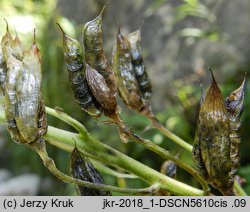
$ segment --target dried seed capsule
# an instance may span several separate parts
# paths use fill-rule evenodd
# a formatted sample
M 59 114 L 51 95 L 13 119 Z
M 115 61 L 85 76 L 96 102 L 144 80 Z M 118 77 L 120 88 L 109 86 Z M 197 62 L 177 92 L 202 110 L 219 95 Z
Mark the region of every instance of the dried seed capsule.
M 122 36 L 122 35 L 118 29 L 116 44 L 113 55 L 113 69 L 116 73 L 117 77 L 119 94 L 127 106 L 137 111 L 141 111 L 143 107 L 143 103 L 141 97 L 139 86 L 134 74 L 134 71 L 133 66 L 131 60 L 131 55 L 130 51 L 131 49 L 130 44 L 126 38 Z
M 104 51 L 103 47 L 102 30 L 102 15 L 105 8 L 105 6 L 104 6 L 101 12 L 95 19 L 90 21 L 85 24 L 83 31 L 83 45 L 84 43 L 86 61 L 90 66 L 99 72 L 104 78 L 108 87 L 109 87 L 110 91 L 112 95 L 115 95 L 117 91 L 117 85 L 116 78 L 114 73 L 108 64 L 107 61 Z
M 245 77 L 240 87 L 232 92 L 226 99 L 225 101 L 225 105 L 227 110 L 230 121 L 230 129 L 231 149 L 231 158 L 233 165 L 231 174 L 234 176 L 240 165 L 240 136 L 239 132 L 238 132 L 241 125 L 241 120 L 240 118 L 243 110 L 244 100 L 244 88 L 246 80 L 246 78 Z
M 25 141 L 21 135 L 17 126 L 15 118 L 15 114 L 17 113 L 17 94 L 16 87 L 19 82 L 19 77 L 21 72 L 22 66 L 22 62 L 18 60 L 14 57 L 11 54 L 8 58 L 7 63 L 7 69 L 8 69 L 6 77 L 5 92 L 4 102 L 5 106 L 5 114 L 7 125 L 8 130 L 10 133 L 11 137 L 15 142 L 20 143 L 25 143 Z
M 34 42 L 32 46 L 29 51 L 25 53 L 23 60 L 22 67 L 17 80 L 16 89 L 16 97 L 17 101 L 16 104 L 16 108 L 15 120 L 20 133 L 25 141 L 25 143 L 30 143 L 35 141 L 39 139 L 42 135 L 46 133 L 47 129 L 46 117 L 41 92 L 41 83 L 42 77 L 41 60 L 41 56 L 34 39 Z
M 205 98 L 200 107 L 197 129 L 197 136 L 194 147 L 193 152 L 194 156 L 194 160 L 201 175 L 209 181 L 213 186 L 221 191 L 225 195 L 233 195 L 233 181 L 230 173 L 232 166 L 230 155 L 231 142 L 229 134 L 230 132 L 230 124 L 228 116 L 220 89 L 219 90 L 218 86 L 212 74 L 212 83 L 207 93 Z
M 128 34 L 127 38 L 130 43 L 131 49 L 131 55 L 132 63 L 134 68 L 135 74 L 135 76 L 138 82 L 140 90 L 143 100 L 144 100 L 148 101 L 150 99 L 152 92 L 152 90 L 151 83 L 146 71 L 146 68 L 143 61 L 141 47 L 141 33 L 140 29 L 136 31 L 129 34 Z
M 92 94 L 90 89 L 88 86 L 85 74 L 86 65 L 83 61 L 83 59 L 81 47 L 79 42 L 65 34 L 65 33 L 59 24 L 58 24 L 63 34 L 63 40 L 64 56 L 67 69 L 69 76 L 69 80 L 71 84 L 71 87 L 74 93 L 74 97 L 77 102 L 83 110 L 90 114 L 92 116 L 97 117 L 101 115 L 101 107 Z
M 104 77 L 100 74 L 94 69 L 92 68 L 87 64 L 86 67 L 86 78 L 89 86 L 92 92 L 96 99 L 100 104 L 104 110 L 104 111 L 107 115 L 109 114 L 113 114 L 115 113 L 117 108 L 117 104 L 116 100 L 114 96 L 110 94 L 110 90 L 107 86 Z
M 71 173 L 74 178 L 98 184 L 103 184 L 104 182 L 100 174 L 94 167 L 90 161 L 89 159 L 82 155 L 76 147 L 75 147 L 71 155 Z M 99 190 L 82 186 L 77 186 L 77 188 L 79 195 L 84 196 L 109 196 L 112 194 L 108 191 L 104 190 Z

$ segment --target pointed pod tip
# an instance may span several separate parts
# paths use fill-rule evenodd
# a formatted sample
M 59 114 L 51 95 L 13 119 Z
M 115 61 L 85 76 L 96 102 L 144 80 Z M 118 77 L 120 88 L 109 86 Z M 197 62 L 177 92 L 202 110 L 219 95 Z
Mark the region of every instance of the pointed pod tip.
M 102 21 L 103 14 L 106 7 L 106 3 L 102 8 L 100 12 L 97 17 L 92 20 L 88 22 L 84 25 L 84 29 L 88 28 L 88 26 L 95 24 L 97 24 L 97 26 L 100 26 Z
M 36 28 L 34 28 L 33 31 L 33 43 L 31 48 L 35 50 L 35 52 L 38 52 L 39 51 L 36 44 Z
M 34 28 L 33 33 L 33 43 L 37 42 L 36 41 L 36 28 Z
M 210 72 L 212 79 L 212 80 L 216 81 L 214 76 L 213 71 L 211 67 L 208 67 L 208 69 Z
M 211 74 L 212 80 L 211 86 L 210 87 L 217 90 L 221 90 L 218 88 L 218 85 L 215 78 L 212 70 L 210 66 L 209 68 L 208 68 Z
M 6 31 L 9 32 L 9 28 L 8 21 L 4 18 L 3 18 L 6 24 Z
M 244 89 L 246 82 L 246 76 L 245 76 L 242 82 L 241 87 Z
M 123 35 L 122 37 L 121 28 L 119 24 L 118 23 L 117 36 L 117 40 L 118 40 L 122 39 Z
M 56 23 L 63 34 L 64 36 L 65 34 L 65 33 L 63 29 L 59 23 Z
M 106 7 L 107 3 L 105 4 L 104 5 L 101 10 L 101 11 L 97 17 L 101 17 L 102 18 L 104 11 Z
M 209 69 L 212 77 L 212 81 L 210 86 L 208 90 L 204 100 L 202 104 L 202 109 L 207 112 L 212 111 L 223 111 L 225 110 L 224 103 L 223 99 L 222 94 L 218 86 L 212 71 L 210 67 Z

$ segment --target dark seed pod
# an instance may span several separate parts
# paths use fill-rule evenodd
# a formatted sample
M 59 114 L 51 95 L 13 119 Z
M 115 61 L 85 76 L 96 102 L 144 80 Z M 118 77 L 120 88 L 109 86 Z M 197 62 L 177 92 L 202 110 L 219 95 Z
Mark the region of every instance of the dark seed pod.
M 224 195 L 234 195 L 233 188 L 233 181 L 230 173 L 232 168 L 232 164 L 230 154 L 231 143 L 229 133 L 230 135 L 230 123 L 221 92 L 217 85 L 217 84 L 212 74 L 212 83 L 207 93 L 205 98 L 200 107 L 199 115 L 198 120 L 197 130 L 193 152 L 195 162 L 198 170 L 203 177 L 208 180 L 208 182 L 216 188 L 220 190 Z
M 239 132 L 238 132 L 241 125 L 241 120 L 240 118 L 243 110 L 244 102 L 244 88 L 246 80 L 246 78 L 245 77 L 240 87 L 232 92 L 226 99 L 225 101 L 225 105 L 227 110 L 230 122 L 230 129 L 231 149 L 231 158 L 233 166 L 232 169 L 232 175 L 234 176 L 240 165 L 240 140 L 241 140 Z
M 119 93 L 121 97 L 127 106 L 137 111 L 141 111 L 143 107 L 144 106 L 141 98 L 140 89 L 138 83 L 134 74 L 134 71 L 132 63 L 131 52 L 130 54 L 131 49 L 129 41 L 124 37 L 122 35 L 118 29 L 116 44 L 113 54 L 113 69 L 116 73 L 117 77 L 118 87 Z
M 90 114 L 91 116 L 98 117 L 101 115 L 101 107 L 92 94 L 90 89 L 88 86 L 85 74 L 86 66 L 86 65 L 83 61 L 83 59 L 81 47 L 79 42 L 65 34 L 65 33 L 59 24 L 58 24 L 63 34 L 63 44 L 64 56 L 67 69 L 69 75 L 69 79 L 71 86 L 72 89 L 74 93 L 74 97 L 77 102 L 83 110 Z
M 131 49 L 131 55 L 132 63 L 134 68 L 135 76 L 138 82 L 140 90 L 143 100 L 149 101 L 148 100 L 150 99 L 152 92 L 152 88 L 150 80 L 146 71 L 146 68 L 143 61 L 141 47 L 141 33 L 140 29 L 136 31 L 129 34 L 128 34 L 127 38 L 130 43 Z
M 114 96 L 110 94 L 110 90 L 107 86 L 104 77 L 100 74 L 94 69 L 87 64 L 86 67 L 86 77 L 87 81 L 92 93 L 98 102 L 102 107 L 107 115 L 109 114 L 113 114 L 115 113 L 117 108 L 117 104 L 116 100 Z
M 105 6 L 104 6 L 101 12 L 95 19 L 90 21 L 86 23 L 83 29 L 83 41 L 85 52 L 86 62 L 93 68 L 99 72 L 104 78 L 108 87 L 109 87 L 111 95 L 115 95 L 117 91 L 117 85 L 116 78 L 114 73 L 108 64 L 107 61 L 104 51 L 103 47 L 102 30 L 102 15 L 105 8 Z
M 168 160 L 164 162 L 161 167 L 161 173 L 166 175 L 167 176 L 175 179 L 176 177 L 177 168 L 176 164 L 172 161 L 170 160 Z
M 42 100 L 41 87 L 42 74 L 41 63 L 41 55 L 34 40 L 33 44 L 29 51 L 25 53 L 22 63 L 21 71 L 17 79 L 16 88 L 16 108 L 15 121 L 21 135 L 25 141 L 25 143 L 30 143 L 38 140 L 41 136 L 47 132 L 47 125 L 44 104 Z
M 71 173 L 74 178 L 98 184 L 103 184 L 104 182 L 100 174 L 94 167 L 90 161 L 89 159 L 82 155 L 76 147 L 75 147 L 71 155 Z M 82 186 L 77 186 L 77 188 L 79 195 L 84 196 L 111 196 L 111 192 L 104 190 L 99 190 Z

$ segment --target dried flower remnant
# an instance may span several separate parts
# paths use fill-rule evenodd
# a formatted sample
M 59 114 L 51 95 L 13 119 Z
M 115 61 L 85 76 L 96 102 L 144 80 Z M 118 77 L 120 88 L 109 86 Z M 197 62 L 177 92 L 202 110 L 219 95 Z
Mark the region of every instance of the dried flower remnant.
M 86 62 L 93 68 L 99 72 L 104 78 L 107 85 L 110 90 L 111 95 L 116 95 L 117 91 L 117 84 L 115 75 L 113 71 L 109 65 L 108 65 L 107 61 L 103 47 L 102 28 L 102 17 L 105 7 L 106 6 L 104 6 L 99 15 L 94 19 L 88 22 L 84 25 L 83 34 L 83 43 L 84 45 Z
M 149 101 L 152 93 L 152 88 L 150 80 L 146 71 L 146 68 L 143 60 L 141 46 L 141 30 L 139 29 L 127 35 L 127 38 L 130 44 L 131 48 L 131 54 L 132 64 L 134 68 L 134 70 L 135 76 L 139 85 L 140 90 L 142 97 L 143 100 L 147 102 Z
M 69 79 L 71 86 L 72 90 L 74 93 L 74 97 L 76 101 L 80 106 L 83 110 L 90 114 L 91 116 L 98 117 L 101 115 L 102 111 L 100 106 L 92 94 L 90 89 L 88 86 L 85 74 L 86 66 L 86 65 L 83 60 L 83 57 L 81 48 L 80 43 L 76 40 L 68 36 L 63 30 L 59 24 L 58 24 L 63 34 L 63 45 L 64 57 L 67 69 L 69 75 Z
M 78 147 L 75 147 L 71 155 L 71 173 L 74 178 L 98 184 L 103 184 L 104 182 L 102 177 L 92 164 L 89 159 L 82 155 L 77 148 Z M 77 186 L 77 190 L 80 196 L 109 196 L 112 194 L 108 191 L 104 190 L 99 190 L 82 186 Z
M 121 33 L 119 28 L 117 35 L 116 41 L 116 45 L 113 54 L 113 70 L 116 72 L 118 85 L 118 90 L 121 97 L 127 106 L 135 110 L 140 112 L 143 108 L 143 103 L 141 98 L 140 89 L 138 83 L 134 74 L 134 71 L 132 63 L 131 52 L 130 53 L 131 47 L 129 42 Z
M 227 110 L 230 122 L 230 129 L 231 149 L 231 154 L 230 152 L 232 163 L 233 165 L 231 174 L 234 176 L 240 166 L 240 145 L 241 137 L 240 139 L 239 129 L 241 125 L 241 120 L 240 118 L 243 110 L 244 102 L 244 90 L 246 79 L 246 77 L 245 77 L 240 87 L 232 92 L 231 93 L 226 99 L 225 101 L 225 105 Z
M 212 73 L 212 83 L 206 95 L 204 100 L 201 104 L 198 118 L 197 129 L 193 152 L 194 157 L 194 161 L 200 174 L 212 185 L 219 190 L 225 195 L 234 195 L 233 186 L 233 180 L 230 173 L 232 168 L 232 164 L 230 154 L 231 143 L 229 133 L 230 135 L 230 123 L 221 92 Z

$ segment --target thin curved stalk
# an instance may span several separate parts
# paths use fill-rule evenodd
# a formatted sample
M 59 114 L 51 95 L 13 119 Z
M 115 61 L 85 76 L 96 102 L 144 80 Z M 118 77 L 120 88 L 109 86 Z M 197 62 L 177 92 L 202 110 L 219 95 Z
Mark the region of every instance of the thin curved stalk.
M 238 195 L 243 196 L 247 196 L 246 192 L 244 190 L 238 182 L 236 179 L 234 182 L 234 188 L 236 191 Z
M 46 107 L 46 113 L 51 115 L 59 119 L 68 124 L 74 128 L 80 133 L 83 135 L 88 134 L 88 132 L 84 126 L 78 121 L 67 114 L 61 110 L 56 108 L 55 109 L 49 108 L 51 107 Z
M 141 113 L 142 114 L 147 117 L 150 121 L 153 127 L 154 127 L 160 131 L 160 132 L 173 141 L 177 144 L 185 149 L 190 152 L 192 152 L 193 146 L 169 130 L 164 126 L 163 125 L 155 116 L 152 112 L 151 110 L 146 110 Z
M 135 141 L 137 143 L 141 144 L 148 149 L 157 154 L 163 158 L 169 160 L 171 160 L 194 177 L 201 185 L 205 193 L 207 196 L 210 190 L 208 185 L 206 181 L 199 175 L 197 171 L 190 166 L 185 163 L 179 159 L 177 158 L 168 151 L 160 147 L 149 140 L 145 139 L 142 138 L 134 134 L 128 134 L 127 136 L 131 139 Z
M 136 175 L 123 173 L 116 171 L 95 160 L 92 159 L 91 161 L 95 168 L 99 171 L 106 174 L 114 176 L 118 178 L 134 179 L 139 178 Z

